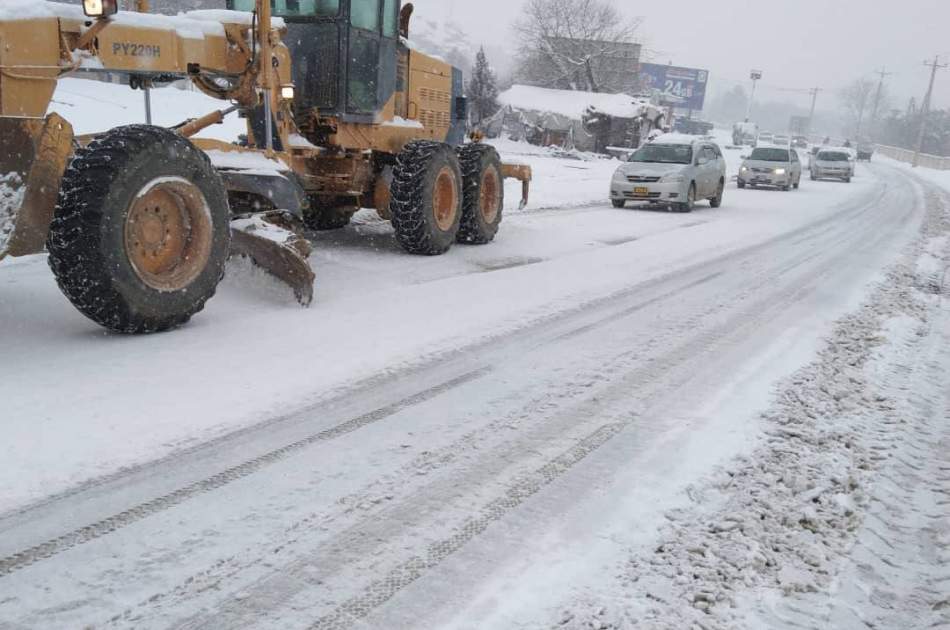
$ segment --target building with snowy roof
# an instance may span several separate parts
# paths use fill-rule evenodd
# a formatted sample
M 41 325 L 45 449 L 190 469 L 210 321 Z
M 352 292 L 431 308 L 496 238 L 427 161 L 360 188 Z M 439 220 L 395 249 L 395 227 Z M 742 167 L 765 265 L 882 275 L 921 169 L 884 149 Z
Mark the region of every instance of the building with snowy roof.
M 506 134 L 513 139 L 543 146 L 553 146 L 584 151 L 605 152 L 607 147 L 638 147 L 652 130 L 664 127 L 667 123 L 667 111 L 647 99 L 634 97 L 624 94 L 610 94 L 542 88 L 523 85 L 515 85 L 499 95 L 498 101 L 503 107 L 488 123 L 485 132 L 494 137 Z

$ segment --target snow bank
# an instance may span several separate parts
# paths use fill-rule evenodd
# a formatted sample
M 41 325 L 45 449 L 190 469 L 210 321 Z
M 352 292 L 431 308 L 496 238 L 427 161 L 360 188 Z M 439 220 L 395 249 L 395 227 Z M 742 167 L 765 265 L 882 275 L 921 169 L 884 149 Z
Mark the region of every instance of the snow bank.
M 737 458 L 702 482 L 687 488 L 688 507 L 669 511 L 658 533 L 659 544 L 639 550 L 624 563 L 614 589 L 602 586 L 566 608 L 558 627 L 573 630 L 592 628 L 695 628 L 722 630 L 727 628 L 834 627 L 924 628 L 940 626 L 925 620 L 932 607 L 909 593 L 930 569 L 938 569 L 934 551 L 920 543 L 926 530 L 914 518 L 907 496 L 890 496 L 877 490 L 903 477 L 887 469 L 897 467 L 914 476 L 913 485 L 934 479 L 941 462 L 939 440 L 931 433 L 942 419 L 940 403 L 950 362 L 929 357 L 946 340 L 946 306 L 929 301 L 912 270 L 933 233 L 946 233 L 946 214 L 931 209 L 921 235 L 857 312 L 840 319 L 817 359 L 784 381 L 764 419 L 766 430 L 757 449 L 750 456 Z M 876 623 L 840 624 L 830 617 L 836 607 L 845 611 L 849 620 L 876 617 Z M 939 518 L 929 500 L 916 506 L 931 528 Z M 855 585 L 838 572 L 842 565 L 867 582 Z M 939 481 L 930 483 L 933 498 L 947 490 Z M 906 527 L 890 526 L 895 519 L 914 524 Z M 880 564 L 877 575 L 870 569 L 873 562 Z M 875 514 L 869 505 L 876 501 L 880 507 Z
M 590 106 L 602 113 L 616 117 L 633 118 L 658 109 L 646 100 L 635 98 L 625 94 L 609 94 L 561 90 L 521 85 L 515 85 L 498 96 L 499 103 L 518 109 L 549 112 L 577 120 L 581 119 Z
M 15 215 L 22 202 L 25 191 L 21 177 L 18 173 L 10 173 L 0 176 L 0 258 L 4 254 L 15 225 Z

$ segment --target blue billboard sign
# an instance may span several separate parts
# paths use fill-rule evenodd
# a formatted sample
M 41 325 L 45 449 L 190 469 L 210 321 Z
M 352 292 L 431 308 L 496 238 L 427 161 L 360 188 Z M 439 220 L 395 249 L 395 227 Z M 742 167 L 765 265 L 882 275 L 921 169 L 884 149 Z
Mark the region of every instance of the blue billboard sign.
M 657 90 L 674 98 L 670 99 L 675 107 L 695 111 L 703 110 L 709 74 L 706 70 L 655 64 L 643 63 L 640 67 L 640 81 L 645 90 Z

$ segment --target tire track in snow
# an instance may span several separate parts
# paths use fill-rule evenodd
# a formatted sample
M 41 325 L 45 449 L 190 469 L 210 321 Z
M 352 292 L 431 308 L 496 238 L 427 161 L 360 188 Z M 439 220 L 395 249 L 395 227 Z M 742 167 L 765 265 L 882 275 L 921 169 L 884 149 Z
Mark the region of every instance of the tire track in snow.
M 821 359 L 792 378 L 770 418 L 779 424 L 762 451 L 772 450 L 773 462 L 766 451 L 735 464 L 721 484 L 707 483 L 696 493 L 722 499 L 713 506 L 698 506 L 669 515 L 671 522 L 655 555 L 646 552 L 635 557 L 624 571 L 628 575 L 625 591 L 612 612 L 592 595 L 588 612 L 567 614 L 556 626 L 570 630 L 593 627 L 614 629 L 634 625 L 720 630 L 742 628 L 903 628 L 944 627 L 950 620 L 950 604 L 940 600 L 940 585 L 948 579 L 928 565 L 928 548 L 940 549 L 936 562 L 950 562 L 950 526 L 944 513 L 930 514 L 935 526 L 920 528 L 921 506 L 933 505 L 933 497 L 950 490 L 950 475 L 935 471 L 950 444 L 950 401 L 945 392 L 947 360 L 929 360 L 927 350 L 950 347 L 947 312 L 942 319 L 943 338 L 939 343 L 919 330 L 904 333 L 906 364 L 896 364 L 887 376 L 863 370 L 880 342 L 882 321 L 906 310 L 913 317 L 921 317 L 920 293 L 925 288 L 908 263 L 898 264 L 859 313 L 840 322 Z M 852 459 L 857 477 L 878 475 L 878 493 L 870 487 L 870 504 L 878 509 L 868 513 L 852 553 L 856 558 L 853 567 L 868 580 L 870 594 L 862 607 L 841 603 L 839 595 L 810 594 L 827 576 L 837 554 L 845 554 L 854 532 L 848 523 L 860 524 L 846 501 L 855 494 L 859 512 L 866 483 L 848 487 L 848 472 L 837 469 L 842 459 Z M 784 589 L 788 599 L 777 596 L 758 604 L 755 618 L 735 609 L 737 599 L 754 584 L 767 593 Z M 895 553 L 897 545 L 914 546 L 918 541 L 905 539 L 908 532 L 926 532 L 927 541 L 918 554 Z M 928 195 L 928 218 L 922 230 L 928 236 L 937 213 L 949 206 Z M 909 573 L 922 568 L 910 593 L 899 593 Z M 890 399 L 908 398 L 909 409 L 892 406 Z M 848 427 L 856 431 L 855 444 L 846 443 Z M 918 383 L 930 384 L 923 394 L 912 391 Z M 931 609 L 941 615 L 928 621 L 922 616 Z M 878 394 L 861 379 L 877 380 Z M 903 597 L 918 605 L 899 609 Z M 877 529 L 895 533 L 897 544 Z M 859 385 L 858 395 L 842 393 Z M 921 238 L 908 249 L 919 252 Z M 920 561 L 910 566 L 907 557 Z M 651 603 L 637 609 L 643 599 Z
M 319 620 L 312 628 L 338 628 L 347 627 L 393 597 L 485 530 L 555 480 L 546 478 L 544 471 L 556 470 L 559 478 L 635 421 L 635 416 L 617 422 L 601 426 L 570 449 L 507 488 L 501 495 L 478 510 L 479 516 L 458 526 L 461 531 L 432 544 L 422 553 L 394 567 L 381 578 Z M 821 240 L 809 243 L 816 251 L 798 251 L 794 260 L 771 270 L 763 278 L 763 285 L 747 286 L 744 298 L 755 295 L 770 284 L 774 286 L 778 277 L 824 256 L 825 260 L 781 290 L 734 313 L 728 320 L 700 334 L 644 367 L 639 366 L 612 388 L 623 392 L 628 404 L 634 404 L 636 396 L 631 396 L 631 382 L 650 396 L 660 397 L 673 393 L 687 376 L 675 372 L 725 340 L 742 336 L 798 300 L 822 278 L 853 253 L 849 247 L 833 248 Z M 263 579 L 251 589 L 243 589 L 240 601 L 230 601 L 210 615 L 191 619 L 178 626 L 182 628 L 211 628 L 223 622 L 237 624 L 257 610 L 273 610 L 285 605 L 291 597 L 314 584 L 326 581 L 339 569 L 330 552 L 318 552 L 312 556 L 280 568 L 272 579 Z M 344 540 L 337 539 L 320 546 L 327 549 L 345 549 L 352 557 L 354 547 L 363 547 L 362 556 L 373 556 L 382 538 L 396 538 L 399 532 L 385 531 L 371 525 L 369 529 L 361 528 L 347 532 Z M 889 238 L 865 225 L 866 234 L 845 223 L 827 234 L 830 242 L 846 234 L 864 245 Z M 486 485 L 464 477 L 444 480 L 442 489 Z M 520 448 L 517 443 L 503 453 L 492 454 L 500 460 L 508 459 Z M 386 521 L 405 523 L 405 517 L 387 513 Z M 421 512 L 411 501 L 401 509 L 408 513 Z M 574 417 L 602 417 L 596 413 L 574 411 Z M 695 332 L 701 318 L 694 318 L 691 328 Z M 639 309 L 626 308 L 618 312 L 629 314 Z M 367 521 L 383 520 L 369 516 Z M 370 540 L 373 549 L 364 548 Z M 620 317 L 604 318 L 612 322 Z M 604 430 L 610 433 L 602 440 Z
M 399 401 L 314 434 L 171 492 L 24 550 L 0 559 L 0 578 L 7 576 L 38 561 L 48 559 L 71 548 L 94 540 L 193 498 L 225 486 L 289 457 L 299 451 L 316 443 L 330 441 L 369 425 L 387 419 L 398 412 L 436 397 L 450 390 L 482 377 L 489 372 L 489 368 L 481 368 L 462 375 Z
M 143 503 L 117 514 L 98 521 L 89 526 L 75 530 L 69 533 L 8 557 L 0 561 L 0 577 L 40 559 L 47 558 L 73 546 L 96 539 L 116 529 L 178 504 L 189 498 L 224 486 L 238 478 L 252 474 L 273 461 L 270 457 L 275 456 L 281 459 L 291 454 L 283 448 L 229 469 L 223 472 L 154 500 Z M 784 237 L 779 237 L 767 243 L 721 257 L 718 262 L 741 260 L 745 256 L 760 253 L 776 242 L 782 241 Z M 840 221 L 844 218 L 855 219 L 868 210 L 868 206 L 859 206 L 846 216 L 839 215 L 836 220 Z M 302 440 L 291 445 L 293 451 L 315 442 Z M 661 281 L 651 281 L 655 285 L 669 281 L 669 277 L 680 277 L 685 272 L 677 272 L 668 276 Z M 642 289 L 638 287 L 626 290 L 622 294 L 630 295 Z M 812 225 L 796 231 L 799 235 L 807 234 Z M 346 431 L 350 432 L 366 425 L 358 423 Z M 553 321 L 563 321 L 567 317 L 562 313 Z M 714 263 L 706 262 L 695 267 L 707 267 Z M 590 303 L 575 309 L 579 311 L 590 307 Z M 600 301 L 615 300 L 615 295 Z M 316 441 L 323 441 L 331 436 L 326 436 Z M 828 220 L 818 224 L 828 225 Z M 325 435 L 325 431 L 316 435 Z M 235 473 L 240 476 L 232 478 Z
M 351 385 L 338 388 L 299 410 L 268 419 L 187 448 L 173 452 L 159 459 L 124 468 L 113 473 L 92 478 L 73 487 L 20 507 L 0 514 L 0 533 L 12 522 L 15 527 L 20 519 L 73 498 L 139 475 L 147 476 L 154 471 L 177 466 L 189 458 L 224 448 L 231 442 L 261 432 L 277 430 L 281 426 L 317 412 L 321 407 L 330 406 L 392 383 L 407 376 L 421 374 L 451 360 L 462 356 L 484 353 L 499 344 L 524 336 L 527 331 L 553 327 L 598 309 L 609 309 L 612 304 L 657 287 L 665 286 L 679 278 L 687 278 L 701 270 L 750 257 L 786 242 L 805 242 L 835 230 L 843 220 L 853 219 L 876 206 L 890 190 L 885 183 L 859 197 L 842 203 L 836 213 L 754 245 L 644 281 L 604 296 L 587 301 L 526 323 L 525 327 L 498 335 L 490 335 L 479 341 L 463 348 L 435 353 L 422 357 L 413 365 L 401 370 L 398 376 L 385 375 L 366 378 Z

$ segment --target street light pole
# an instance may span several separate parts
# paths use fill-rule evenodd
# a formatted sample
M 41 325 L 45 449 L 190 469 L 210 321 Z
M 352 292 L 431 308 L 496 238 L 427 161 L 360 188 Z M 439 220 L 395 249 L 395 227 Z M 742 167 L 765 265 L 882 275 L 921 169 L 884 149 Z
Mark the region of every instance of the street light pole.
M 752 70 L 750 75 L 752 82 L 752 88 L 746 119 L 747 122 L 751 120 L 753 109 L 757 83 L 762 77 L 764 73 L 760 70 Z
M 816 109 L 817 97 L 822 90 L 821 88 L 815 87 L 810 90 L 812 96 L 812 100 L 810 112 L 808 122 L 807 135 L 811 135 L 813 131 L 813 122 Z

